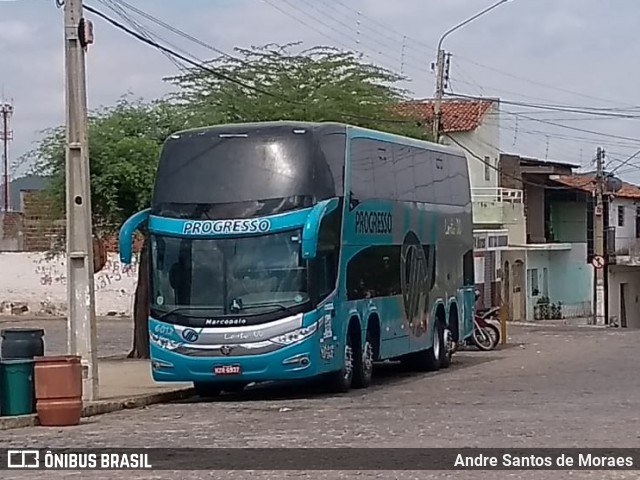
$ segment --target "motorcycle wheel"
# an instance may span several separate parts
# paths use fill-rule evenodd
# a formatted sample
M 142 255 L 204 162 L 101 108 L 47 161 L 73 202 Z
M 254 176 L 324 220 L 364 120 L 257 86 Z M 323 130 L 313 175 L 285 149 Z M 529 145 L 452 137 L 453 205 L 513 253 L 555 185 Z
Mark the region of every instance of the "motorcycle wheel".
M 474 343 L 480 350 L 485 351 L 489 351 L 495 349 L 499 341 L 500 336 L 500 332 L 498 328 L 493 325 L 489 324 L 479 329 L 475 328 L 473 332 L 473 339 Z

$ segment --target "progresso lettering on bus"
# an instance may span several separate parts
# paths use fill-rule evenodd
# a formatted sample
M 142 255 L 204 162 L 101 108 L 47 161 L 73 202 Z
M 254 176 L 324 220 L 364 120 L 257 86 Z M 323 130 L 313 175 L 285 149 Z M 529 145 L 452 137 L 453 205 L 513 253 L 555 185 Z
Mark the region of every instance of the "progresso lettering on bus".
M 356 233 L 361 234 L 392 234 L 392 214 L 387 212 L 367 211 L 362 211 L 360 212 L 356 212 L 355 221 L 355 225 Z
M 271 227 L 271 222 L 267 219 L 238 219 L 236 220 L 202 220 L 186 222 L 183 227 L 183 234 L 197 235 L 218 234 L 247 233 L 264 233 L 269 231 Z

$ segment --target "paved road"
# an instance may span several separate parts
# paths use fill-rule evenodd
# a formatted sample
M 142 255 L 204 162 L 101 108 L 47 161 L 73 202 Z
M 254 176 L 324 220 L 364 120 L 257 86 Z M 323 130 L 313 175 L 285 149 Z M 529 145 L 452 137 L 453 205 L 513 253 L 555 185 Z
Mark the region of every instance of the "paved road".
M 0 446 L 64 447 L 99 446 L 133 447 L 146 446 L 177 447 L 191 446 L 208 447 L 333 447 L 342 446 L 385 447 L 630 447 L 638 446 L 640 434 L 640 377 L 637 373 L 640 362 L 640 331 L 623 331 L 572 327 L 524 328 L 513 327 L 512 338 L 518 345 L 496 352 L 460 352 L 451 370 L 434 374 L 402 374 L 389 367 L 378 370 L 374 386 L 365 392 L 357 391 L 341 396 L 324 396 L 309 389 L 281 387 L 259 389 L 215 402 L 186 401 L 90 418 L 81 426 L 64 429 L 32 428 L 2 432 Z M 637 472 L 452 472 L 325 472 L 252 472 L 252 478 L 329 478 L 422 479 L 441 478 L 474 479 L 516 478 L 531 479 L 601 479 L 637 478 Z M 165 472 L 141 473 L 125 472 L 126 478 L 247 478 L 246 472 Z M 113 472 L 84 472 L 75 476 L 66 472 L 48 472 L 46 478 L 113 478 Z M 3 478 L 41 478 L 35 473 Z

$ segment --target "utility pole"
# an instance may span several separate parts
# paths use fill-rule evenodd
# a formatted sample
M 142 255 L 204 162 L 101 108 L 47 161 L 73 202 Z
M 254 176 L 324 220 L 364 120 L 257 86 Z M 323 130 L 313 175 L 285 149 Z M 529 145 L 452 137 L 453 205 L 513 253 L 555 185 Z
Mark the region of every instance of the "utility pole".
M 446 76 L 448 76 L 448 70 L 449 66 L 447 61 L 445 66 L 445 51 L 441 48 L 446 37 L 455 31 L 484 15 L 503 4 L 511 0 L 498 0 L 493 4 L 449 29 L 440 38 L 437 47 L 436 72 L 436 83 L 434 107 L 433 131 L 434 142 L 438 143 L 439 139 L 441 119 L 441 104 L 444 93 L 445 77 L 445 70 L 447 70 Z
M 595 206 L 594 211 L 594 254 L 596 258 L 605 259 L 604 244 L 604 213 L 603 209 L 604 177 L 604 165 L 605 151 L 601 148 L 597 147 L 596 166 Z M 604 271 L 605 265 L 595 266 L 596 279 L 595 286 L 595 294 L 594 323 L 597 325 L 605 325 L 605 317 L 604 313 L 605 309 Z
M 96 399 L 98 392 L 97 336 L 96 329 L 93 265 L 93 253 L 87 122 L 87 95 L 86 88 L 85 55 L 87 45 L 93 42 L 92 24 L 82 18 L 83 9 L 82 0 L 65 0 L 64 6 L 66 88 L 66 229 L 68 285 L 68 349 L 70 354 L 81 356 L 83 369 L 83 398 L 89 401 Z
M 436 68 L 436 80 L 434 108 L 434 114 L 432 128 L 433 141 L 439 144 L 441 116 L 441 105 L 444 94 L 445 60 L 445 51 L 439 47 L 437 55 Z
M 10 128 L 10 119 L 13 114 L 13 106 L 8 102 L 3 101 L 0 105 L 0 114 L 2 118 L 2 130 L 0 133 L 3 145 L 3 205 L 5 213 L 9 211 L 9 172 L 8 149 L 9 143 L 13 138 L 13 134 Z

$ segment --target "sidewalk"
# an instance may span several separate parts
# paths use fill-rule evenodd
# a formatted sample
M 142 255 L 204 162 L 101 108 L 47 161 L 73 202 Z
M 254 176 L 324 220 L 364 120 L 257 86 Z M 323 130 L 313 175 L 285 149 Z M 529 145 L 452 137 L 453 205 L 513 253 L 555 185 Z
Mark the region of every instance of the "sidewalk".
M 92 402 L 85 403 L 83 414 L 84 417 L 92 416 L 130 408 L 139 408 L 153 404 L 173 401 L 192 396 L 192 384 L 165 384 L 155 383 L 151 376 L 150 364 L 148 360 L 110 359 L 100 359 L 99 364 L 99 399 Z M 16 417 L 0 417 L 0 430 L 38 425 L 36 414 Z

